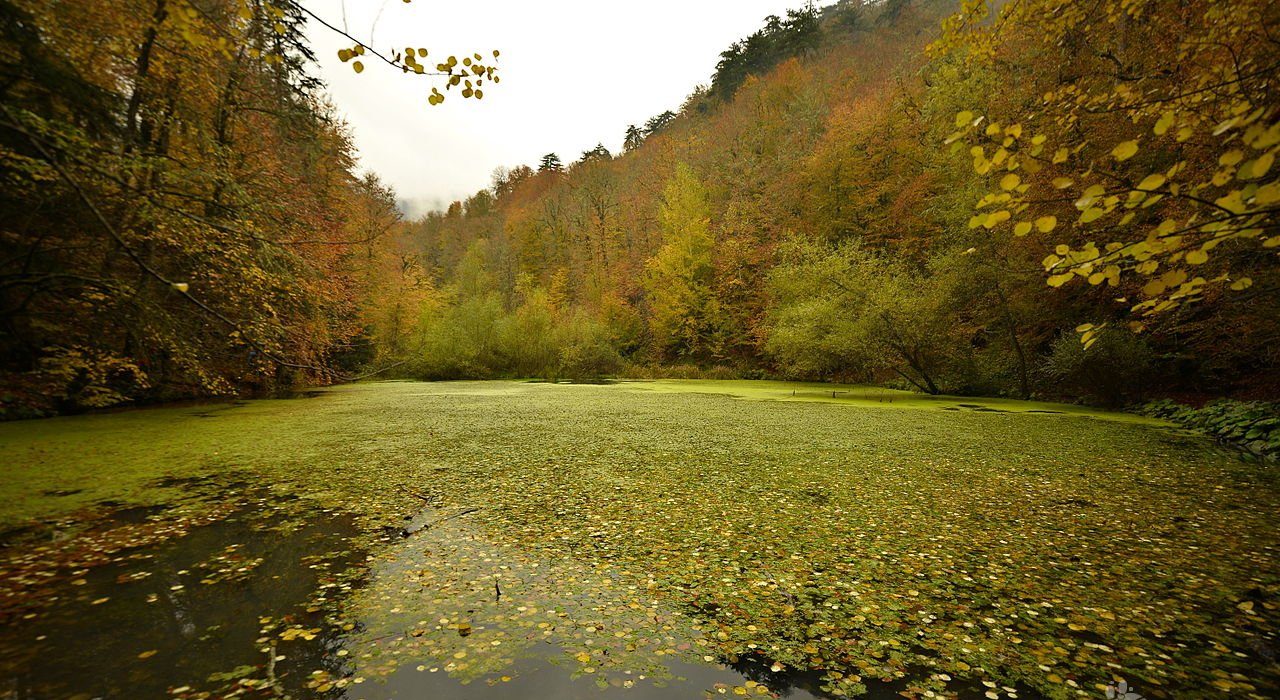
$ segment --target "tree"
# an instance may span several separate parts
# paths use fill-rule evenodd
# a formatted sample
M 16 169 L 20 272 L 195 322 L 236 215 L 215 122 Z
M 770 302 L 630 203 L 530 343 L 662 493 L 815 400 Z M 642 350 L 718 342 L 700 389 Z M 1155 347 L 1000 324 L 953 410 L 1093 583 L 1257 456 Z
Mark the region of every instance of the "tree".
M 646 136 L 651 136 L 667 128 L 676 119 L 676 115 L 673 111 L 668 110 L 649 119 L 645 124 L 644 132 Z
M 1162 3 L 1107 0 L 1088 10 L 1068 0 L 1041 0 L 1004 4 L 998 22 L 987 22 L 990 3 L 971 0 L 947 23 L 944 37 L 933 47 L 937 55 L 955 55 L 977 69 L 993 65 L 1017 66 L 1018 84 L 978 111 L 964 110 L 955 115 L 954 150 L 967 142 L 975 171 L 991 179 L 992 191 L 980 200 L 969 226 L 1022 235 L 1054 236 L 1058 243 L 1042 262 L 1050 287 L 1075 283 L 1118 288 L 1115 295 L 1128 300 L 1129 327 L 1138 331 L 1183 307 L 1230 291 L 1260 293 L 1274 296 L 1278 288 L 1276 247 L 1280 246 L 1280 184 L 1271 168 L 1280 150 L 1280 101 L 1273 86 L 1280 77 L 1280 52 L 1274 40 L 1280 8 L 1263 0 L 1225 3 L 1197 0 L 1171 8 Z M 1079 327 L 1086 346 L 1098 340 L 1102 323 Z
M 554 153 L 550 153 L 543 156 L 540 162 L 539 168 L 539 172 L 563 172 L 563 165 L 558 155 Z
M 6 415 L 92 407 L 144 398 L 172 398 L 265 389 L 299 380 L 328 382 L 344 370 L 337 359 L 363 329 L 359 307 L 369 277 L 361 272 L 396 221 L 393 195 L 376 181 L 355 177 L 351 144 L 304 70 L 312 57 L 301 32 L 306 10 L 291 3 L 273 5 L 227 0 L 177 7 L 167 0 L 148 2 L 6 3 L 0 11 L 5 29 L 0 38 L 0 149 L 6 153 L 0 172 L 6 183 L 0 207 L 0 339 Z
M 836 247 L 793 242 L 784 252 L 784 261 L 771 273 L 770 290 L 776 299 L 767 348 L 799 375 L 873 377 L 886 369 L 929 395 L 941 393 L 939 378 L 950 353 L 947 312 L 950 296 L 948 279 L 917 273 L 901 263 L 871 254 L 851 242 Z
M 662 355 L 692 358 L 713 356 L 717 350 L 715 334 L 718 306 L 712 292 L 714 266 L 712 256 L 715 242 L 711 232 L 706 190 L 689 165 L 680 163 L 665 188 L 659 210 L 659 221 L 663 236 L 662 248 L 647 263 L 646 290 L 651 313 L 650 325 L 656 347 Z
M 1154 370 L 1154 354 L 1143 337 L 1119 328 L 1107 328 L 1097 334 L 1098 341 L 1086 350 L 1074 336 L 1063 336 L 1054 341 L 1044 369 L 1045 375 L 1077 395 L 1090 397 L 1109 407 L 1118 408 L 1143 397 Z
M 713 77 L 711 91 L 724 100 L 731 99 L 748 77 L 766 72 L 784 60 L 817 48 L 822 38 L 822 27 L 817 10 L 811 5 L 801 10 L 788 10 L 786 20 L 772 14 L 766 18 L 764 27 L 743 40 L 734 44 L 722 54 Z
M 864 29 L 865 0 L 841 0 L 836 6 L 836 22 L 838 26 L 847 31 L 858 31 Z
M 612 153 L 600 143 L 594 148 L 583 152 L 579 163 L 586 163 L 594 161 L 607 161 L 612 159 Z
M 630 152 L 638 148 L 642 145 L 644 138 L 643 132 L 635 125 L 629 125 L 626 131 L 624 142 L 624 151 Z

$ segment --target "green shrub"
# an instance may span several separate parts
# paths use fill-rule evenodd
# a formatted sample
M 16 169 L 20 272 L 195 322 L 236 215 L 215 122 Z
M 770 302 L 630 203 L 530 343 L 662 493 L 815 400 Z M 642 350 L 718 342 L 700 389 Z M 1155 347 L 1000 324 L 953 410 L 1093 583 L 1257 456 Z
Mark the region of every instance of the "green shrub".
M 1042 371 L 1057 393 L 1114 407 L 1118 407 L 1142 398 L 1154 370 L 1154 353 L 1142 338 L 1125 330 L 1109 328 L 1102 331 L 1093 345 L 1086 350 L 1076 333 L 1065 333 L 1054 342 Z
M 1258 457 L 1273 461 L 1280 459 L 1280 403 L 1244 402 L 1225 399 L 1213 402 L 1201 408 L 1184 405 L 1166 399 L 1147 403 L 1138 410 L 1142 414 L 1171 421 L 1206 433 L 1223 442 L 1239 446 Z
M 612 342 L 609 328 L 604 324 L 596 321 L 585 314 L 579 312 L 560 328 L 558 334 L 558 365 L 555 379 L 561 377 L 578 381 L 598 379 L 616 375 L 622 366 L 622 358 Z

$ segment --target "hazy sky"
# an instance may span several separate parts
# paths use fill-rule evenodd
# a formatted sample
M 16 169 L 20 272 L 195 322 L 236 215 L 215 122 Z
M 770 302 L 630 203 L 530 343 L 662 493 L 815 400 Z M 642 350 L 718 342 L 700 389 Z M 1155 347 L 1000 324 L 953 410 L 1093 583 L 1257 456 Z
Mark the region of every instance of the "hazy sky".
M 428 78 L 403 75 L 384 64 L 366 60 L 364 73 L 357 75 L 335 53 L 350 42 L 313 23 L 309 35 L 319 56 L 319 72 L 336 104 L 352 128 L 364 168 L 380 173 L 415 216 L 488 186 L 494 167 L 536 163 L 543 154 L 556 151 L 567 164 L 600 142 L 617 153 L 627 124 L 638 124 L 666 109 L 676 109 L 697 84 L 708 82 L 722 49 L 760 27 L 765 16 L 803 5 L 803 0 L 654 0 L 621 2 L 605 0 L 476 0 L 446 3 L 429 0 L 305 0 L 307 7 L 337 26 L 345 24 L 350 33 L 378 48 L 426 46 L 431 66 L 445 56 L 500 51 L 501 84 L 486 87 L 483 101 L 465 100 L 453 93 L 441 107 L 426 104 L 432 84 Z

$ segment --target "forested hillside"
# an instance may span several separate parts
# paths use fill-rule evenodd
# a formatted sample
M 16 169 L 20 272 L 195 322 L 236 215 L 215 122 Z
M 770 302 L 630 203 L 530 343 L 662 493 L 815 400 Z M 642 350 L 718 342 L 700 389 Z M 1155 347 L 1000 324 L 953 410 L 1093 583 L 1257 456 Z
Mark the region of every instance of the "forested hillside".
M 986 3 L 933 0 L 852 1 L 768 19 L 762 30 L 727 49 L 713 77 L 680 107 L 627 130 L 625 153 L 548 154 L 539 164 L 499 169 L 490 188 L 402 228 L 370 300 L 371 367 L 402 361 L 401 371 L 420 377 L 647 375 L 776 376 L 886 382 L 931 392 L 1056 396 L 1116 404 L 1152 394 L 1274 394 L 1277 389 L 1277 183 L 1268 177 L 1280 130 L 1276 123 L 1276 7 L 1266 2 L 1105 2 L 1088 11 L 1062 0 L 1012 4 L 998 21 L 986 17 Z
M 398 218 L 393 195 L 374 178 L 354 175 L 352 143 L 309 73 L 312 56 L 302 33 L 304 17 L 298 6 L 253 0 L 199 3 L 80 0 L 57 2 L 0 0 L 0 344 L 0 415 L 19 416 L 113 405 L 123 402 L 267 391 L 296 381 L 327 382 L 343 374 L 339 356 L 362 328 L 358 313 L 368 272 L 364 262 L 374 244 Z
M 645 376 L 776 377 L 881 382 L 930 392 L 1059 397 L 1119 405 L 1148 395 L 1275 396 L 1278 387 L 1277 228 L 1277 6 L 1260 0 L 1227 3 L 1108 0 L 1086 10 L 1066 0 L 989 5 L 977 0 L 852 0 L 789 11 L 725 50 L 715 71 L 686 101 L 626 129 L 624 153 L 600 147 L 497 170 L 491 187 L 418 221 L 402 222 L 391 190 L 353 169 L 353 144 L 318 83 L 304 34 L 305 6 L 253 0 L 127 2 L 0 0 L 0 379 L 6 416 L 34 415 L 139 401 L 250 393 L 371 374 L 428 378 Z M 495 74 L 476 57 L 437 66 L 466 98 Z M 426 73 L 409 49 L 385 60 L 404 73 Z M 339 53 L 359 73 L 364 46 Z

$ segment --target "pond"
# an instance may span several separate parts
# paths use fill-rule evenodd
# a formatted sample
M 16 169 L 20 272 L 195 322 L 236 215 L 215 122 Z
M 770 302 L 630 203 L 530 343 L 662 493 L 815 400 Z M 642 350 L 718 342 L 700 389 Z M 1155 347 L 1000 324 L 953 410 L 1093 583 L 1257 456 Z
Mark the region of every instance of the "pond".
M 1147 698 L 1234 693 L 1264 697 L 1277 691 L 1277 491 L 1274 475 L 1198 438 L 1151 421 L 1054 405 L 918 397 L 879 390 L 765 382 L 673 382 L 582 385 L 389 382 L 342 387 L 312 398 L 144 410 L 0 425 L 0 528 L 0 691 L 5 697 L 644 698 L 691 697 L 1102 697 L 1107 684 L 1123 680 Z
M 245 693 L 369 697 L 598 697 L 612 690 L 640 699 L 755 684 L 741 672 L 675 653 L 693 646 L 670 633 L 653 637 L 645 649 L 610 644 L 604 624 L 617 625 L 626 617 L 638 629 L 662 619 L 662 614 L 629 615 L 622 608 L 596 615 L 608 602 L 600 589 L 592 596 L 558 594 L 564 578 L 581 575 L 484 544 L 482 536 L 447 521 L 460 514 L 427 514 L 376 540 L 385 553 L 370 570 L 369 542 L 362 541 L 350 515 L 314 509 L 298 502 L 206 479 L 186 482 L 193 495 L 218 502 L 212 515 L 188 520 L 174 533 L 154 533 L 185 517 L 165 507 L 107 507 L 74 523 L 87 529 L 75 536 L 85 548 L 62 562 L 66 577 L 44 568 L 50 583 L 22 592 L 21 603 L 9 608 L 0 641 L 0 673 L 8 698 L 199 697 Z M 5 546 L 8 552 L 45 548 L 60 530 L 18 532 Z M 816 697 L 801 686 L 817 687 L 816 677 L 796 676 L 772 686 L 792 698 Z M 568 669 L 563 658 L 593 652 L 614 674 Z M 356 688 L 362 659 L 371 659 L 376 682 Z

